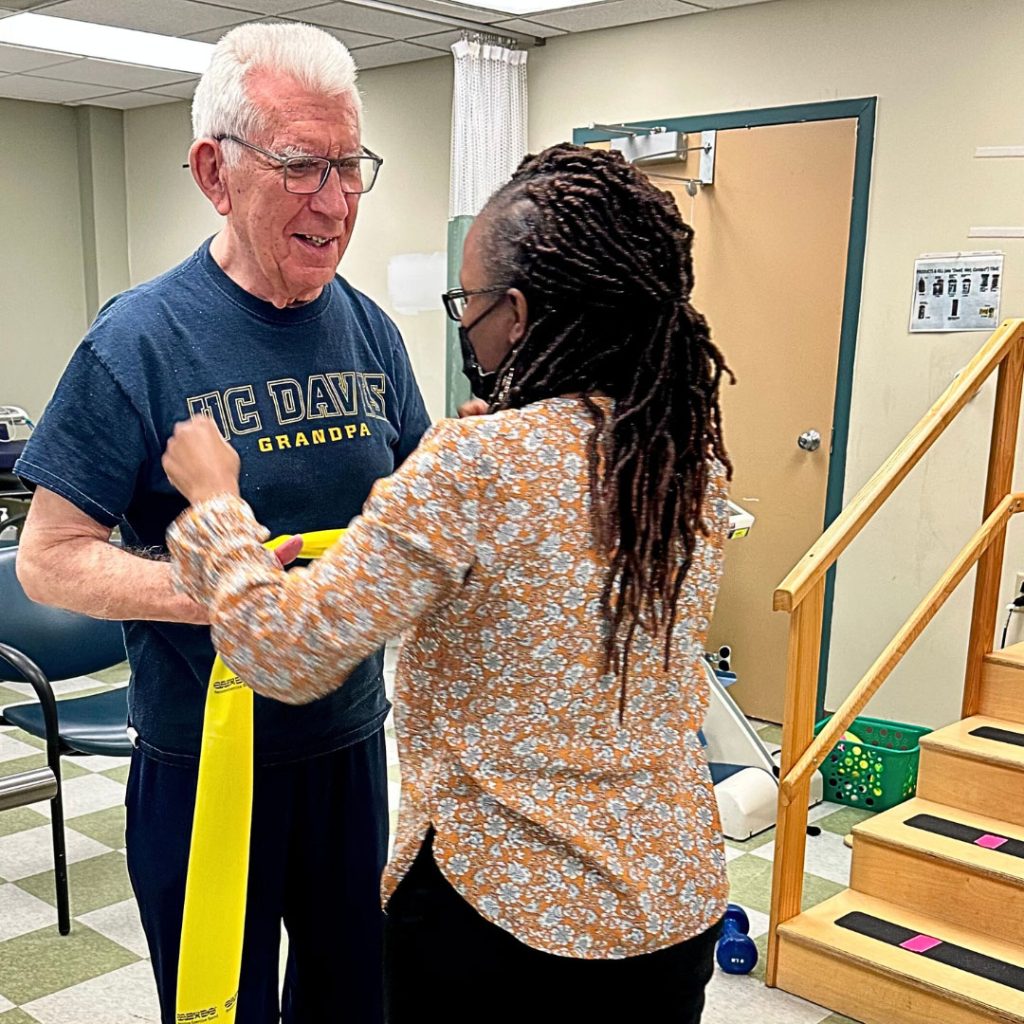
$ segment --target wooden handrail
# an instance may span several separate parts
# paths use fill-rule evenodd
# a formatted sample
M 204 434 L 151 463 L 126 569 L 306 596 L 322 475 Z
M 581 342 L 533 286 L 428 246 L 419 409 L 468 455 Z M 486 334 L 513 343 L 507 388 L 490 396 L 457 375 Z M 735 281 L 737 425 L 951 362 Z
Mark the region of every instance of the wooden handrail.
M 792 800 L 800 783 L 807 779 L 823 762 L 835 745 L 902 659 L 905 654 L 955 589 L 992 543 L 1001 535 L 1010 517 L 1024 509 L 1024 492 L 1006 496 L 975 534 L 948 569 L 924 599 L 815 739 L 780 783 L 781 798 L 787 806 Z
M 964 718 L 976 713 L 980 700 L 983 659 L 992 646 L 1008 519 L 1024 508 L 1024 493 L 1011 494 L 1024 372 L 1024 319 L 1005 320 L 947 390 L 774 592 L 774 608 L 791 613 L 784 730 L 765 984 L 776 986 L 779 972 L 780 926 L 800 913 L 811 776 L 973 566 L 977 565 L 963 704 Z M 998 373 L 983 514 L 983 525 L 875 662 L 815 740 L 813 730 L 826 573 L 879 508 L 998 366 Z
M 918 424 L 888 458 L 774 592 L 774 610 L 791 612 L 825 574 L 899 484 L 929 449 L 949 424 L 1012 350 L 1017 342 L 1024 341 L 1024 318 L 1004 321 Z

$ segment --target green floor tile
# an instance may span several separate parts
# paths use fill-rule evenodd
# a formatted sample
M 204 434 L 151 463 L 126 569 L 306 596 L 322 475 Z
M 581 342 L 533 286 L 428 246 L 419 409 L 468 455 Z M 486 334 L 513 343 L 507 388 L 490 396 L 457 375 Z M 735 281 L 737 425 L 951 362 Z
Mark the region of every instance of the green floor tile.
M 0 1024 L 38 1024 L 37 1019 L 31 1016 L 23 1010 L 19 1008 L 15 1008 L 4 1012 L 0 1012 Z
M 71 864 L 68 869 L 72 914 L 78 915 L 123 901 L 133 896 L 124 856 L 116 851 Z M 18 881 L 17 886 L 55 906 L 54 874 L 51 870 Z
M 769 895 L 771 883 L 772 863 L 754 855 L 738 857 L 727 865 L 730 888 L 729 898 L 731 902 L 737 903 L 744 907 L 764 913 L 768 913 L 770 909 Z
M 60 692 L 60 683 L 54 684 L 58 702 L 63 699 L 72 699 L 85 697 L 109 691 L 110 687 L 105 684 L 98 684 L 94 686 L 84 687 L 65 694 Z
M 45 754 L 42 752 L 35 754 L 0 762 L 0 777 L 8 777 L 17 773 L 45 766 L 47 762 Z M 61 773 L 64 780 L 70 779 L 89 774 L 86 770 L 62 759 Z
M 730 901 L 765 914 L 770 913 L 770 898 L 772 863 L 761 857 L 751 855 L 737 858 L 727 865 L 730 887 Z M 846 887 L 823 878 L 807 874 L 804 881 L 803 909 L 808 909 L 843 891 Z
M 764 743 L 769 747 L 782 745 L 782 727 L 778 725 L 768 725 L 757 730 L 759 736 Z
M 825 830 L 844 836 L 850 832 L 854 825 L 874 816 L 874 812 L 859 808 L 843 807 L 819 819 L 814 823 Z
M 128 779 L 130 765 L 126 762 L 124 765 L 109 769 L 99 773 L 113 780 L 122 784 L 126 784 Z
M 804 882 L 803 909 L 805 910 L 817 905 L 845 890 L 848 887 L 812 874 L 805 874 Z
M 0 943 L 0 955 L 4 968 L 0 976 L 0 994 L 15 1004 L 23 1004 L 139 961 L 138 956 L 114 942 L 76 922 L 69 936 L 59 936 L 56 925 Z
M 13 689 L 4 686 L 0 686 L 0 708 L 12 704 L 24 703 L 27 699 L 25 695 Z
M 126 683 L 130 676 L 130 667 L 126 661 L 120 664 L 103 670 L 90 673 L 89 677 L 100 681 L 107 684 L 113 684 Z
M 13 729 L 8 733 L 13 739 L 41 750 L 45 750 L 46 745 L 44 740 L 29 734 L 19 729 Z
M 388 780 L 392 782 L 400 782 L 400 767 L 396 763 L 388 766 Z
M 105 844 L 116 851 L 125 847 L 125 807 L 121 805 L 66 820 L 67 827 Z
M 758 960 L 751 974 L 754 977 L 763 982 L 765 977 L 767 960 L 768 935 L 764 934 L 754 939 L 758 952 Z
M 739 841 L 726 838 L 725 842 L 727 846 L 740 851 L 748 853 L 772 841 L 775 837 L 775 828 L 773 827 L 744 841 Z
M 30 807 L 18 807 L 0 814 L 0 836 L 8 835 L 47 824 L 48 819 L 37 811 Z

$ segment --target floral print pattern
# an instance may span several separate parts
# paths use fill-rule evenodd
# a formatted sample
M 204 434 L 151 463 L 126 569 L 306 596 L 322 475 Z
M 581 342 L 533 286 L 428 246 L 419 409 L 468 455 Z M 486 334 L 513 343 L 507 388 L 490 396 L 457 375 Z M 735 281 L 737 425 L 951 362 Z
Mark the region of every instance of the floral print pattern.
M 342 684 L 347 672 L 388 638 L 403 634 L 394 695 L 403 781 L 398 836 L 382 885 L 385 901 L 410 866 L 431 824 L 436 862 L 452 885 L 480 914 L 536 949 L 579 958 L 617 958 L 655 951 L 699 934 L 723 916 L 727 897 L 724 851 L 710 776 L 698 737 L 708 694 L 699 664 L 718 586 L 727 516 L 723 467 L 715 463 L 706 504 L 709 536 L 700 539 L 682 593 L 669 672 L 660 646 L 640 630 L 634 641 L 624 717 L 619 718 L 620 681 L 603 670 L 605 628 L 598 603 L 608 568 L 591 535 L 586 443 L 594 424 L 580 399 L 557 398 L 491 416 L 445 421 L 431 429 L 398 472 L 376 484 L 364 509 L 338 544 L 312 566 L 285 574 L 260 544 L 267 534 L 237 497 L 214 498 L 184 513 L 168 534 L 183 590 L 210 607 L 214 642 L 224 658 L 258 693 L 292 702 L 310 701 Z

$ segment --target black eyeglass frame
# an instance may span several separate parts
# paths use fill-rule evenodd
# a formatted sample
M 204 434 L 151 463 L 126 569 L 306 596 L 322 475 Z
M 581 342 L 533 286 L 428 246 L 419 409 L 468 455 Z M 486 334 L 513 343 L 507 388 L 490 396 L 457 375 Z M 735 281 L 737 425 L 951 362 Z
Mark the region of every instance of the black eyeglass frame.
M 463 310 L 460 312 L 456 304 L 460 299 L 467 299 L 475 295 L 490 294 L 509 291 L 507 286 L 494 286 L 485 288 L 469 290 L 458 288 L 452 289 L 442 294 L 441 298 L 448 316 L 452 321 L 461 322 Z
M 256 145 L 235 135 L 224 134 L 213 137 L 216 142 L 231 141 L 250 149 L 278 163 L 283 168 L 284 187 L 290 194 L 313 195 L 322 190 L 329 178 L 332 169 L 337 169 L 343 190 L 347 194 L 367 194 L 376 183 L 384 159 L 361 145 L 361 153 L 337 158 L 309 155 L 287 157 Z M 297 191 L 289 187 L 288 169 L 291 164 L 307 163 L 311 161 L 322 162 L 325 166 L 319 185 L 311 191 Z M 374 169 L 373 175 L 368 186 L 359 192 L 346 187 L 341 176 L 343 165 L 353 160 L 370 161 Z

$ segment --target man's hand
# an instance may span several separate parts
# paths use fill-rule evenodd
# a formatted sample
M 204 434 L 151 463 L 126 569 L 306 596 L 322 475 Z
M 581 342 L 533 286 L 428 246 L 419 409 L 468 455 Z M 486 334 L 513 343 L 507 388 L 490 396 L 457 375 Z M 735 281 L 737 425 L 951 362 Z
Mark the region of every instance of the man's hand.
M 193 505 L 208 499 L 223 494 L 239 495 L 240 460 L 233 448 L 225 442 L 219 430 L 210 417 L 200 416 L 191 420 L 177 423 L 162 458 L 162 465 L 172 485 Z
M 458 414 L 459 418 L 465 418 L 473 416 L 485 415 L 488 411 L 488 404 L 484 400 L 477 398 L 472 398 L 458 407 Z

